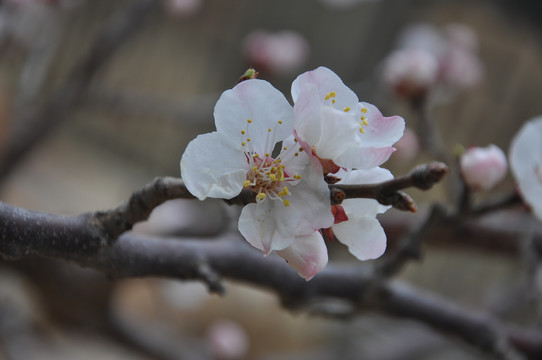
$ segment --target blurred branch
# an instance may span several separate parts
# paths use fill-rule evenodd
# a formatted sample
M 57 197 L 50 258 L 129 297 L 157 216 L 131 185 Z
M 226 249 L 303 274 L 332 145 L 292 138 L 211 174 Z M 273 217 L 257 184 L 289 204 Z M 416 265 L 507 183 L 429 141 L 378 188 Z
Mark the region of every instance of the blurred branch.
M 214 241 L 163 239 L 138 236 L 126 233 L 109 246 L 97 229 L 96 218 L 89 214 L 71 217 L 39 213 L 1 204 L 0 209 L 0 252 L 4 257 L 14 259 L 33 255 L 63 259 L 104 272 L 111 277 L 130 277 L 153 276 L 204 281 L 213 290 L 217 279 L 210 283 L 208 273 L 200 270 L 205 266 L 217 277 L 241 281 L 273 291 L 280 297 L 284 305 L 292 309 L 303 309 L 315 299 L 342 299 L 348 301 L 358 310 L 375 310 L 421 321 L 460 338 L 502 359 L 520 359 L 509 346 L 510 342 L 520 351 L 535 351 L 532 346 L 523 345 L 542 341 L 541 334 L 535 333 L 524 339 L 517 330 L 511 339 L 507 328 L 491 316 L 471 311 L 397 282 L 380 281 L 380 277 L 357 266 L 338 269 L 330 266 L 308 283 L 304 280 L 280 258 L 273 256 L 264 257 L 261 253 L 244 242 L 238 234 L 226 234 Z
M 130 7 L 122 9 L 118 12 L 113 14 L 104 27 L 101 34 L 97 36 L 90 50 L 81 64 L 75 67 L 65 81 L 42 108 L 19 113 L 25 119 L 14 119 L 18 123 L 32 124 L 25 127 L 25 131 L 15 136 L 9 136 L 0 156 L 0 179 L 4 178 L 18 161 L 24 156 L 49 133 L 58 125 L 66 120 L 71 111 L 85 95 L 88 87 L 94 75 L 109 59 L 118 47 L 123 42 L 137 30 L 152 8 L 159 5 L 161 1 L 149 0 L 141 0 L 131 3 Z

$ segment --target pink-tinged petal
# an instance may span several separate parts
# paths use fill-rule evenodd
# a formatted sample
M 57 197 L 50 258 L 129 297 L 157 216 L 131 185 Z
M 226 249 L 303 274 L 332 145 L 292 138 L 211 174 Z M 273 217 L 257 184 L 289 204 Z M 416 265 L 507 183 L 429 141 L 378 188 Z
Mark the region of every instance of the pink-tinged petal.
M 267 254 L 276 250 L 281 250 L 291 245 L 294 240 L 298 219 L 298 215 L 292 206 L 286 207 L 282 201 L 266 199 L 258 203 L 246 205 L 242 210 L 239 221 L 239 230 L 241 233 L 250 244 Z
M 542 220 L 542 140 L 542 116 L 530 120 L 524 125 L 512 141 L 510 151 L 510 164 L 512 172 L 518 184 L 519 190 L 525 202 L 531 206 L 534 213 L 538 219 Z
M 358 147 L 362 144 L 358 137 L 359 129 L 359 125 L 355 122 L 350 114 L 328 107 L 322 107 L 321 112 L 320 130 L 321 135 L 317 142 L 313 143 L 316 153 L 320 158 L 327 159 L 334 159 L 345 151 L 349 149 Z
M 330 196 L 329 189 L 319 169 L 308 165 L 302 175 L 302 179 L 300 184 L 292 188 L 290 197 L 288 198 L 290 203 L 290 208 L 294 209 L 299 218 L 296 230 L 296 235 L 306 234 L 322 228 L 326 228 L 332 225 L 334 220 L 331 210 Z
M 223 137 L 216 132 L 200 135 L 189 143 L 180 161 L 181 175 L 188 190 L 199 199 L 203 200 L 207 197 L 229 199 L 237 195 L 241 192 L 246 175 L 246 171 L 247 163 L 244 157 L 243 153 L 231 147 L 225 141 Z
M 466 184 L 471 188 L 477 190 L 487 190 L 491 189 L 501 182 L 507 173 L 508 167 L 506 156 L 500 148 L 492 144 L 486 147 L 472 147 L 465 151 L 460 158 L 460 168 L 462 176 Z
M 291 135 L 293 131 L 293 109 L 286 99 L 283 94 L 266 81 L 255 79 L 250 79 L 237 84 L 233 89 L 225 91 L 218 100 L 214 110 L 214 115 L 217 131 L 229 140 L 234 148 L 241 149 L 243 141 L 253 148 L 252 149 L 261 154 L 272 151 L 276 142 L 281 141 Z
M 390 147 L 402 137 L 405 127 L 405 122 L 403 118 L 399 116 L 384 117 L 378 109 L 378 108 L 371 104 L 362 102 L 358 105 L 360 105 L 362 109 L 367 109 L 367 113 L 362 113 L 367 119 L 368 125 L 363 127 L 364 133 L 359 133 L 363 146 L 370 147 Z
M 303 141 L 311 145 L 318 156 L 324 159 L 333 159 L 349 149 L 361 146 L 361 142 L 356 132 L 359 132 L 359 125 L 352 115 L 343 111 L 327 106 L 321 106 L 314 103 L 313 98 L 304 94 L 299 99 L 295 106 L 295 130 L 298 137 Z
M 343 83 L 339 76 L 329 69 L 325 67 L 320 67 L 312 71 L 305 72 L 297 77 L 292 84 L 292 88 L 291 90 L 294 103 L 297 103 L 299 97 L 308 89 L 319 100 L 321 104 L 325 103 L 338 109 L 343 109 L 347 107 L 351 107 L 358 103 L 358 98 L 356 94 Z M 335 92 L 335 97 L 325 100 L 326 96 L 332 92 Z M 332 103 L 331 99 L 335 100 L 335 103 Z M 314 88 L 316 88 L 316 92 L 314 92 Z
M 311 279 L 326 266 L 328 259 L 327 249 L 321 235 L 317 230 L 308 235 L 297 236 L 292 244 L 285 249 L 277 252 L 280 256 L 286 260 L 290 266 L 294 268 L 298 272 L 300 276 L 304 278 L 308 281 Z
M 332 228 L 335 235 L 339 241 L 348 247 L 350 253 L 360 260 L 366 260 L 378 258 L 383 254 L 386 248 L 386 237 L 385 232 L 376 218 L 370 217 L 349 215 L 349 221 L 334 225 Z
M 337 165 L 346 168 L 369 169 L 380 165 L 389 159 L 390 155 L 396 150 L 392 147 L 384 147 L 380 148 L 370 147 L 361 147 L 357 148 L 353 148 L 346 151 L 339 156 L 334 160 Z

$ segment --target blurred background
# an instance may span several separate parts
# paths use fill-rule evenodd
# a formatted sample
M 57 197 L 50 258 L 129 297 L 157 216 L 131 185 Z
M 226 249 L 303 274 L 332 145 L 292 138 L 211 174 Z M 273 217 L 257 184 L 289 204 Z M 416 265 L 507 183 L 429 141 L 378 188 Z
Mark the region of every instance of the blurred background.
M 412 107 L 413 98 L 423 93 L 428 118 L 440 132 L 449 155 L 456 146 L 497 144 L 507 153 L 511 138 L 525 121 L 542 113 L 542 5 L 535 1 L 367 0 L 151 0 L 4 0 L 0 2 L 0 150 L 0 199 L 10 204 L 44 212 L 74 214 L 114 207 L 156 176 L 179 176 L 179 160 L 188 142 L 198 134 L 214 130 L 213 107 L 222 92 L 232 87 L 250 65 L 289 98 L 290 84 L 300 73 L 323 65 L 333 70 L 365 101 L 376 104 L 385 116 L 402 115 L 410 129 L 417 130 L 420 114 Z M 99 273 L 62 262 L 39 258 L 0 263 L 0 359 L 484 359 L 484 355 L 421 324 L 370 313 L 346 320 L 329 319 L 284 311 L 273 294 L 232 282 L 225 297 L 209 295 L 203 285 L 158 279 L 112 280 Z M 399 277 L 469 307 L 493 312 L 525 326 L 538 326 L 537 299 L 516 296 L 527 275 L 523 256 L 484 249 L 469 249 L 449 243 L 445 246 L 428 246 L 422 262 L 409 265 Z M 229 211 L 221 202 L 173 201 L 159 208 L 147 223 L 139 224 L 134 231 L 163 235 L 216 235 L 228 225 Z M 392 243 L 401 231 L 392 226 L 418 221 L 431 201 L 454 202 L 445 183 L 427 193 L 408 191 L 417 202 L 422 214 L 400 214 L 392 209 L 381 219 Z M 420 150 L 420 140 L 411 132 L 386 165 L 396 176 L 435 156 Z M 337 242 L 329 244 L 332 261 L 355 261 Z M 515 187 L 511 176 L 483 198 L 509 192 Z M 390 55 L 410 49 L 425 50 L 427 55 L 405 56 L 398 66 Z M 509 228 L 525 224 L 511 221 L 502 223 Z

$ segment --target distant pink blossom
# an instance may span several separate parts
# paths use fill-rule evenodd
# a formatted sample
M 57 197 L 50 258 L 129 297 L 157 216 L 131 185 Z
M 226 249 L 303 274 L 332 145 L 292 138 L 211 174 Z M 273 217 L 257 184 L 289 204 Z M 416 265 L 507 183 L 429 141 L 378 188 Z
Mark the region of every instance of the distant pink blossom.
M 405 128 L 403 136 L 394 145 L 397 151 L 393 153 L 393 158 L 398 159 L 405 161 L 409 161 L 414 159 L 418 154 L 420 150 L 420 143 L 418 137 L 414 131 L 409 128 Z
M 467 186 L 475 190 L 489 190 L 493 188 L 502 181 L 506 174 L 508 168 L 506 156 L 500 148 L 492 144 L 484 148 L 482 147 L 473 147 L 467 150 L 461 155 L 460 162 L 460 168 L 462 176 Z
M 439 74 L 439 66 L 438 59 L 432 54 L 424 50 L 412 48 L 397 50 L 391 53 L 385 60 L 383 66 L 383 79 L 389 88 L 393 89 L 396 94 L 401 97 L 413 100 L 424 98 L 437 82 Z
M 246 331 L 239 323 L 229 320 L 218 320 L 210 326 L 207 332 L 207 340 L 212 352 L 216 359 L 227 360 L 232 360 L 245 358 L 246 353 L 248 352 L 249 344 L 249 339 Z
M 203 0 L 167 0 L 165 3 L 166 10 L 171 14 L 178 17 L 189 17 L 193 16 L 198 13 L 203 4 Z
M 483 77 L 484 68 L 478 54 L 478 42 L 475 32 L 465 24 L 450 24 L 442 30 L 428 24 L 418 24 L 407 27 L 400 37 L 398 49 L 391 53 L 384 62 L 383 71 L 384 82 L 393 89 L 398 96 L 411 100 L 417 100 L 422 93 L 437 90 L 449 95 L 461 90 L 473 87 L 479 83 Z
M 510 163 L 512 172 L 518 185 L 520 194 L 525 202 L 530 205 L 536 217 L 542 221 L 542 116 L 539 116 L 526 123 L 515 136 L 512 141 L 510 149 Z
M 280 75 L 293 73 L 298 70 L 304 65 L 308 58 L 310 50 L 308 42 L 301 34 L 293 31 L 280 31 L 275 33 L 263 30 L 256 30 L 247 35 L 243 43 L 243 52 L 250 66 L 261 72 L 267 72 Z

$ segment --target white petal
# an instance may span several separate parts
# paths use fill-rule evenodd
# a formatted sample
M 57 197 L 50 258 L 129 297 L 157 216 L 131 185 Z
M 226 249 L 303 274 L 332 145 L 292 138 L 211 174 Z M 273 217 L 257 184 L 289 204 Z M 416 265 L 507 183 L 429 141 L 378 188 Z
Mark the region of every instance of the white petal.
M 388 170 L 383 168 L 376 167 L 369 169 L 347 171 L 341 170 L 335 175 L 341 179 L 340 184 L 376 184 L 384 182 L 393 179 L 393 174 Z
M 200 135 L 189 143 L 180 161 L 181 175 L 187 188 L 193 195 L 202 200 L 208 197 L 229 199 L 239 194 L 242 189 L 244 180 L 246 180 L 246 168 L 248 165 L 241 152 L 229 146 L 217 132 Z
M 359 131 L 359 126 L 351 115 L 342 111 L 337 110 L 330 107 L 321 107 L 320 123 L 314 126 L 320 126 L 320 138 L 313 145 L 317 154 L 320 158 L 333 160 L 346 151 L 350 149 L 360 147 L 362 144 L 357 134 Z
M 332 226 L 332 228 L 335 235 L 340 242 L 348 246 L 349 252 L 361 260 L 366 260 L 378 258 L 383 254 L 386 248 L 386 236 L 383 229 L 377 219 L 373 217 L 357 216 L 349 216 L 349 220 Z
M 251 139 L 250 143 L 255 151 L 261 154 L 272 151 L 276 142 L 281 141 L 291 135 L 293 131 L 293 109 L 286 99 L 283 94 L 266 81 L 254 79 L 241 82 L 232 89 L 224 92 L 219 99 L 214 110 L 214 115 L 217 131 L 231 141 L 233 147 L 240 149 L 242 143 L 247 137 Z M 247 123 L 250 118 L 251 124 Z M 282 124 L 277 123 L 282 120 Z M 246 134 L 242 135 L 243 130 Z M 275 142 L 271 141 L 274 137 Z M 271 129 L 271 133 L 267 130 Z
M 533 211 L 538 219 L 542 220 L 542 140 L 542 117 L 538 117 L 524 125 L 512 141 L 510 151 L 510 164 L 512 172 L 518 184 L 520 192 L 524 200 L 532 207 Z
M 404 132 L 405 126 L 405 122 L 403 118 L 399 116 L 384 117 L 376 106 L 368 103 L 362 102 L 358 104 L 363 108 L 367 109 L 367 113 L 362 114 L 367 118 L 368 125 L 364 127 L 364 133 L 359 132 L 359 135 L 362 140 L 363 146 L 370 147 L 387 147 L 391 146 L 401 138 Z
M 294 208 L 299 217 L 296 232 L 298 235 L 310 233 L 318 229 L 330 227 L 333 223 L 334 219 L 331 210 L 330 196 L 329 189 L 320 171 L 312 166 L 308 166 L 302 174 L 302 180 L 295 186 L 290 189 L 291 195 L 289 198 L 290 208 Z
M 304 278 L 308 281 L 311 279 L 326 266 L 328 259 L 327 249 L 321 234 L 317 231 L 316 231 L 308 235 L 302 236 L 297 236 L 292 244 L 286 249 L 276 252 L 282 257 Z
M 333 91 L 337 94 L 333 99 L 337 102 L 332 105 L 338 109 L 342 109 L 348 107 L 352 107 L 358 103 L 357 95 L 343 83 L 341 79 L 332 71 L 325 67 L 320 67 L 314 70 L 306 72 L 297 77 L 292 84 L 292 96 L 295 104 L 298 100 L 298 99 L 306 89 L 316 87 L 316 95 L 322 104 L 324 103 L 326 95 Z M 327 100 L 331 104 L 331 100 Z
M 364 185 L 381 183 L 393 179 L 393 176 L 389 170 L 378 167 L 370 169 L 346 171 L 342 170 L 335 175 L 341 179 L 340 184 L 355 184 Z M 375 200 L 371 199 L 346 199 L 343 203 L 343 207 L 347 214 L 356 214 L 360 216 L 375 216 L 379 213 L 383 213 L 392 207 L 381 205 Z
M 281 250 L 291 245 L 294 239 L 296 230 L 296 226 L 298 219 L 298 215 L 293 207 L 285 207 L 282 201 L 266 199 L 259 203 L 246 205 L 242 210 L 239 221 L 239 230 L 241 233 L 250 244 L 267 254 L 275 250 Z
M 391 155 L 395 150 L 393 147 L 385 147 L 381 148 L 369 147 L 359 147 L 355 148 L 350 148 L 333 160 L 338 165 L 346 168 L 369 169 L 378 166 L 388 160 Z

